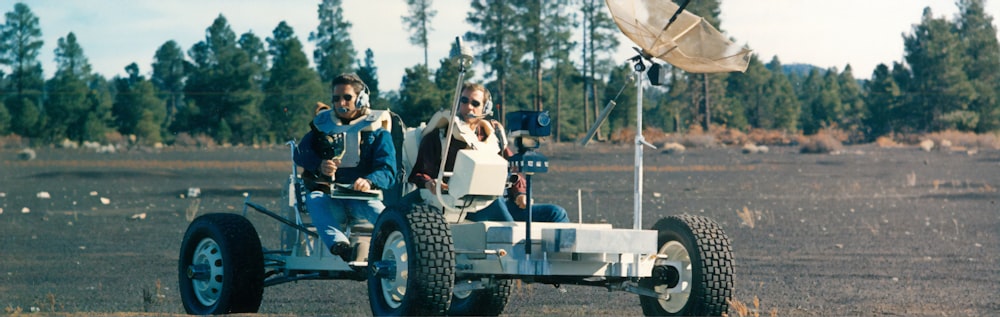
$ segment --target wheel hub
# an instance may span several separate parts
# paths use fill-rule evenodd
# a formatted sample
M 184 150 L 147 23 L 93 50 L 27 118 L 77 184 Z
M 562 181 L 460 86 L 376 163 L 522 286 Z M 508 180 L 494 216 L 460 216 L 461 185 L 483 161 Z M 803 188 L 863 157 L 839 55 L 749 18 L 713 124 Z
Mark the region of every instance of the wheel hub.
M 406 294 L 408 278 L 408 257 L 406 241 L 402 233 L 398 231 L 393 231 L 386 239 L 380 261 L 381 265 L 387 268 L 393 268 L 376 274 L 380 279 L 381 287 L 386 304 L 394 309 L 401 306 Z
M 223 261 L 219 246 L 213 239 L 205 238 L 198 245 L 195 249 L 192 258 L 192 263 L 188 266 L 187 273 L 188 278 L 191 279 L 192 287 L 197 298 L 200 303 L 205 306 L 212 306 L 218 301 L 223 285 Z
M 691 262 L 690 255 L 686 247 L 681 243 L 677 241 L 669 241 L 660 248 L 659 253 L 665 259 L 671 260 L 657 260 L 653 272 L 653 276 L 656 280 L 654 290 L 660 294 L 667 294 L 669 299 L 660 299 L 659 304 L 665 311 L 673 313 L 681 311 L 687 303 L 691 295 L 691 288 L 693 276 L 691 270 Z
M 665 285 L 669 288 L 673 288 L 676 287 L 680 280 L 680 274 L 679 270 L 675 267 L 670 265 L 658 265 L 653 268 L 652 275 L 656 280 L 656 284 L 661 285 L 659 284 Z

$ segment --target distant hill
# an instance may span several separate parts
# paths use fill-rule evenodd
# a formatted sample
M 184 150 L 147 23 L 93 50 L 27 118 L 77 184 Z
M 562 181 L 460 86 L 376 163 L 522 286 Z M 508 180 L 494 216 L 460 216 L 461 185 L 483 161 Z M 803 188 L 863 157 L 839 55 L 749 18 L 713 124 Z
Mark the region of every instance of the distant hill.
M 812 69 L 816 69 L 820 71 L 820 75 L 824 73 L 828 70 L 809 64 L 804 64 L 799 63 L 795 64 L 791 64 L 783 65 L 783 70 L 786 75 L 796 75 L 804 77 L 808 76 Z
M 820 75 L 824 75 L 829 70 L 810 64 L 806 64 L 796 63 L 794 64 L 782 65 L 784 73 L 788 76 L 796 75 L 801 78 L 806 78 L 812 69 L 817 69 Z M 857 77 L 857 75 L 855 72 L 855 79 L 858 83 L 858 84 L 864 86 L 866 79 Z

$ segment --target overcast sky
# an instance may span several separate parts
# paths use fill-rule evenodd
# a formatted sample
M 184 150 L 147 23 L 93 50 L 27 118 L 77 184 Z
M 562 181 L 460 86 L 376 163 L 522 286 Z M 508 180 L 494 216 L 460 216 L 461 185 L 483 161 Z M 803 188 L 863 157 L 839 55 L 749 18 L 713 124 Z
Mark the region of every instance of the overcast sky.
M 224 15 L 237 35 L 251 31 L 262 39 L 269 37 L 279 22 L 286 21 L 306 47 L 306 54 L 311 57 L 313 46 L 307 35 L 317 28 L 317 0 L 27 0 L 27 4 L 40 20 L 44 44 L 39 58 L 48 79 L 54 71 L 53 51 L 58 40 L 73 31 L 95 71 L 109 78 L 125 74 L 124 67 L 133 61 L 138 64 L 142 73 L 149 74 L 154 53 L 165 41 L 174 40 L 186 51 L 205 38 L 205 31 L 220 13 Z M 766 64 L 776 54 L 783 64 L 806 63 L 826 68 L 852 65 L 856 78 L 869 78 L 874 67 L 880 63 L 890 64 L 903 58 L 902 35 L 910 33 L 914 24 L 919 23 L 923 8 L 930 7 L 936 16 L 953 20 L 957 11 L 954 0 L 727 0 L 722 2 L 722 29 L 739 43 L 749 45 Z M 360 59 L 365 49 L 371 48 L 375 55 L 382 90 L 397 90 L 405 68 L 424 62 L 422 48 L 410 44 L 400 18 L 407 10 L 404 0 L 343 0 L 344 17 L 352 23 L 351 36 Z M 470 3 L 464 0 L 436 0 L 433 5 L 438 12 L 432 23 L 430 59 L 433 68 L 445 56 L 454 38 L 472 29 L 464 20 Z M 621 45 L 615 57 L 622 62 L 632 55 L 632 42 L 621 36 Z M 999 0 L 987 0 L 987 11 L 995 20 L 1000 11 Z M 11 12 L 14 1 L 1 0 L 0 11 Z

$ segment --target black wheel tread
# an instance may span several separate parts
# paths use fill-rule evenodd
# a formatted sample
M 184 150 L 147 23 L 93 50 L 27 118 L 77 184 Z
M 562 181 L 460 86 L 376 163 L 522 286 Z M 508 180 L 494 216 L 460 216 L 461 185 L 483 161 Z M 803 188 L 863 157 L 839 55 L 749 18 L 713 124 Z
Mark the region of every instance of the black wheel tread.
M 186 312 L 193 314 L 254 313 L 258 311 L 263 295 L 263 280 L 264 272 L 263 253 L 258 234 L 250 221 L 240 215 L 221 213 L 204 214 L 191 222 L 185 235 L 178 264 L 180 289 Z M 215 307 L 201 307 L 196 301 L 189 284 L 185 284 L 187 267 L 189 258 L 186 254 L 204 238 L 208 237 L 217 229 L 219 237 L 215 237 L 216 242 L 227 256 L 226 265 L 232 267 L 232 271 L 226 273 L 231 284 L 224 287 L 231 293 L 225 298 L 220 298 Z
M 450 301 L 450 291 L 454 284 L 453 274 L 454 262 L 453 242 L 450 229 L 442 215 L 424 206 L 419 206 L 415 210 L 406 215 L 412 226 L 413 241 L 419 241 L 415 246 L 419 248 L 420 256 L 417 260 L 420 276 L 429 279 L 425 282 L 428 287 L 424 289 L 422 303 L 418 308 L 428 308 L 427 311 L 417 311 L 418 315 L 444 315 Z
M 698 267 L 700 279 L 694 282 L 692 295 L 687 306 L 677 315 L 692 315 L 719 316 L 728 313 L 729 301 L 733 294 L 734 276 L 733 258 L 729 240 L 721 226 L 709 218 L 700 216 L 684 214 L 664 218 L 657 222 L 653 228 L 661 231 L 669 228 L 683 231 L 694 239 L 693 243 L 697 250 L 688 250 L 689 255 L 696 258 L 702 264 Z M 659 315 L 664 314 L 654 298 L 642 298 L 642 303 L 644 314 L 649 315 Z

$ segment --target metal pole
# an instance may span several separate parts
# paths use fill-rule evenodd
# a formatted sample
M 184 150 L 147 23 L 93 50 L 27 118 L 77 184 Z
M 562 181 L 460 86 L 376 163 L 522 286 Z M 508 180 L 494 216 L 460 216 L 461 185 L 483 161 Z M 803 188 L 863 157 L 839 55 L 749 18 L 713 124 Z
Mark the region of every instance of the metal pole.
M 532 241 L 531 226 L 533 219 L 532 214 L 532 173 L 525 173 L 526 181 L 526 209 L 527 213 L 526 230 L 526 239 L 525 250 L 526 258 L 530 260 L 530 256 L 532 252 Z
M 642 78 L 642 74 L 646 67 L 642 67 L 642 69 L 637 69 L 635 73 L 636 85 L 637 89 L 636 116 L 635 156 L 635 171 L 634 216 L 633 229 L 638 230 L 642 230 L 642 201 L 643 179 L 643 146 L 645 143 L 642 133 L 642 105 L 643 101 Z

